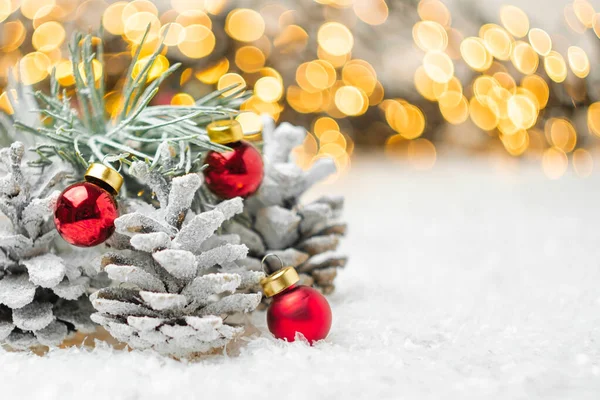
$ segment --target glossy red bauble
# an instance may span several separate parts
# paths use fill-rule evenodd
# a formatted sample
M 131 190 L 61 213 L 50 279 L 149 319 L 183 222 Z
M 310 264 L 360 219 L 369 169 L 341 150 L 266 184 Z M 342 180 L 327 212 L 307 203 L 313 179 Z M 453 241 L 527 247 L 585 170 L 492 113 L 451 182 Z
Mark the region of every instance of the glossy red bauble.
M 291 342 L 295 340 L 296 332 L 300 333 L 311 343 L 326 338 L 330 330 L 332 319 L 332 314 L 330 306 L 324 296 L 319 292 L 313 288 L 301 285 L 294 285 L 272 297 L 272 302 L 267 312 L 267 322 L 269 329 L 274 336 L 280 339 L 285 339 Z
M 258 150 L 251 144 L 245 141 L 241 140 L 236 142 L 225 144 L 233 150 L 220 153 L 212 151 L 208 152 L 205 161 L 206 167 L 204 171 L 205 181 L 208 187 L 214 194 L 223 199 L 230 199 L 238 196 L 243 197 L 247 197 L 253 194 L 259 187 L 262 181 L 264 173 L 262 157 Z
M 54 221 L 58 232 L 67 242 L 75 246 L 88 247 L 100 244 L 110 237 L 115 230 L 114 221 L 118 216 L 117 203 L 110 193 L 94 183 L 86 182 L 80 182 L 72 185 L 65 189 L 58 198 L 54 215 Z

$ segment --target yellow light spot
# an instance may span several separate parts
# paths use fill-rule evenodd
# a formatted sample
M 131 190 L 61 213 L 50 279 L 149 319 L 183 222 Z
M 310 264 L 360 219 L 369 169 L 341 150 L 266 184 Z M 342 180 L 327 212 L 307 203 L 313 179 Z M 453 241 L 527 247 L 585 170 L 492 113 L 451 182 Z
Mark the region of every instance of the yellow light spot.
M 473 91 L 475 96 L 477 97 L 481 104 L 486 104 L 488 96 L 490 96 L 491 92 L 494 88 L 499 86 L 499 83 L 493 78 L 487 75 L 483 75 L 476 78 L 473 84 Z
M 489 104 L 494 104 L 486 101 L 481 101 L 476 97 L 473 97 L 470 102 L 470 116 L 473 123 L 483 130 L 490 131 L 494 129 L 498 126 L 499 121 L 498 112 L 494 112 L 489 106 Z M 482 99 L 487 100 L 487 96 Z
M 0 94 L 0 111 L 5 113 L 9 115 L 13 115 L 14 114 L 14 110 L 7 92 L 3 92 L 5 93 Z M 15 98 L 16 98 L 16 91 L 13 93 Z
M 259 79 L 254 86 L 254 91 L 257 97 L 266 102 L 276 102 L 282 97 L 283 93 L 283 88 L 282 84 L 280 80 L 274 77 L 268 76 Z
M 225 74 L 229 69 L 229 62 L 227 58 L 222 58 L 222 59 L 195 73 L 196 78 L 203 83 L 208 84 L 214 84 L 218 82 L 219 78 Z
M 420 21 L 415 24 L 412 32 L 413 38 L 418 47 L 425 51 L 429 51 L 433 50 L 437 51 L 441 51 L 445 50 L 448 44 L 448 36 L 444 27 L 436 22 L 430 21 Z
M 516 94 L 509 99 L 507 109 L 509 119 L 510 118 L 514 125 L 521 129 L 529 129 L 534 125 L 537 119 L 537 108 L 534 102 L 527 96 Z
M 308 43 L 308 35 L 304 29 L 296 25 L 290 25 L 285 27 L 277 37 L 273 40 L 273 45 L 280 50 L 281 53 L 286 54 L 303 51 Z
M 180 78 L 180 86 L 182 86 L 186 84 L 189 80 L 191 77 L 193 72 L 192 68 L 187 68 L 181 73 Z
M 484 31 L 483 38 L 487 48 L 492 56 L 500 60 L 508 60 L 511 54 L 512 48 L 513 40 L 507 31 L 498 26 L 494 26 Z
M 147 82 L 150 82 L 161 76 L 169 67 L 169 62 L 167 58 L 162 55 L 158 55 L 150 67 L 147 78 Z M 138 76 L 146 66 L 151 58 L 147 57 L 142 59 L 141 59 L 136 62 L 132 71 L 132 76 L 135 80 Z
M 48 6 L 53 6 L 56 4 L 55 0 L 21 0 L 21 5 L 20 10 L 22 15 L 29 19 L 33 19 L 36 13 L 40 8 Z
M 528 75 L 535 73 L 539 64 L 539 56 L 535 51 L 532 46 L 527 43 L 523 42 L 517 42 L 511 55 L 511 60 L 514 66 L 523 74 Z
M 304 63 L 297 69 L 296 78 L 297 82 L 304 90 L 315 91 L 323 90 L 331 86 L 336 80 L 331 81 L 327 71 L 324 66 L 317 62 L 313 61 L 311 62 Z
M 285 10 L 285 7 L 283 12 L 280 15 L 278 19 L 278 24 L 279 28 L 283 28 L 290 25 L 294 24 L 297 18 L 297 11 L 295 10 Z
M 4 21 L 12 12 L 11 1 L 9 0 L 0 0 L 0 23 Z
M 337 122 L 333 119 L 329 117 L 319 117 L 315 122 L 313 126 L 313 131 L 316 137 L 320 139 L 321 135 L 327 131 L 339 131 L 339 126 Z
M 27 33 L 25 28 L 23 24 L 19 19 L 14 21 L 6 22 L 0 25 L 0 50 L 6 53 L 10 52 L 18 48 L 22 44 L 25 39 Z
M 564 151 L 556 147 L 552 147 L 544 151 L 542 159 L 542 167 L 544 172 L 547 177 L 554 180 L 559 178 L 563 176 L 567 169 L 568 165 L 568 160 L 567 156 Z
M 293 85 L 288 87 L 286 95 L 286 99 L 289 105 L 295 110 L 301 113 L 311 113 L 317 111 L 321 107 L 323 100 L 323 96 L 321 92 L 311 93 L 301 89 L 300 87 Z
M 436 150 L 434 145 L 429 140 L 422 138 L 409 141 L 407 152 L 409 161 L 412 167 L 418 170 L 428 170 L 432 169 L 436 161 Z
M 176 46 L 183 42 L 186 37 L 186 33 L 184 27 L 180 24 L 176 22 L 166 23 L 168 24 L 163 25 L 159 31 L 159 35 L 162 39 L 164 36 L 164 44 L 167 46 Z
M 582 177 L 586 177 L 590 176 L 593 170 L 594 166 L 593 158 L 589 152 L 584 149 L 580 148 L 575 150 L 573 154 L 573 166 L 578 176 Z
M 355 1 L 353 7 L 355 13 L 359 19 L 368 24 L 374 26 L 383 24 L 387 20 L 389 12 L 388 7 L 385 0 L 373 0 L 369 1 Z
M 217 87 L 218 91 L 224 89 L 232 85 L 236 85 L 235 87 L 228 91 L 222 94 L 222 96 L 226 97 L 236 92 L 237 91 L 246 87 L 246 83 L 243 77 L 238 74 L 234 73 L 228 73 L 221 76 L 218 81 Z
M 460 100 L 460 95 L 462 95 L 462 86 L 460 82 L 456 77 L 452 77 L 452 78 L 449 82 L 442 84 L 433 81 L 433 93 L 437 101 L 441 101 L 441 97 L 445 97 L 445 107 L 449 107 L 456 106 Z M 455 93 L 449 96 L 444 96 L 448 93 Z
M 493 79 L 503 88 L 507 90 L 513 95 L 516 91 L 516 83 L 513 77 L 509 74 L 505 72 L 497 72 L 493 74 Z
M 150 13 L 158 17 L 158 10 L 156 6 L 151 1 L 145 0 L 136 0 L 128 2 L 123 11 L 123 15 L 122 18 L 125 23 L 129 18 L 137 13 L 146 12 Z
M 109 32 L 114 35 L 120 35 L 124 34 L 124 25 L 123 12 L 128 3 L 124 1 L 120 1 L 110 5 L 103 14 L 102 19 L 102 23 L 105 29 Z
M 100 80 L 102 76 L 103 72 L 103 67 L 99 60 L 94 59 L 91 64 L 92 68 L 92 72 L 94 76 L 94 82 L 96 82 Z M 85 83 L 87 80 L 87 75 L 86 75 L 84 66 L 83 62 L 80 62 L 78 66 L 78 70 L 81 76 Z
M 527 130 L 521 129 L 511 135 L 500 134 L 500 138 L 505 148 L 510 155 L 515 156 L 519 156 L 524 153 L 527 149 L 529 145 L 529 136 Z
M 510 33 L 518 38 L 526 36 L 529 30 L 529 20 L 526 14 L 519 8 L 515 6 L 510 5 L 502 6 L 500 13 L 500 17 L 501 21 L 504 26 Z
M 369 96 L 368 98 L 369 102 L 369 106 L 374 106 L 379 104 L 383 100 L 385 92 L 383 86 L 378 80 L 373 91 Z
M 346 149 L 346 139 L 342 133 L 337 130 L 329 130 L 322 133 L 319 137 L 319 143 L 322 147 L 327 144 L 335 144 L 344 150 Z
M 67 60 L 63 60 L 55 65 L 55 76 L 59 84 L 65 87 L 67 87 L 75 84 L 75 79 L 73 73 L 73 66 L 71 61 Z
M 201 10 L 188 10 L 178 15 L 175 22 L 179 24 L 183 27 L 186 27 L 192 25 L 202 25 L 208 28 L 208 29 L 212 29 L 212 22 L 210 18 L 206 13 Z
M 445 5 L 441 1 L 437 0 L 423 0 L 419 2 L 417 10 L 419 15 L 422 20 L 434 21 L 445 27 L 449 27 L 451 22 L 451 15 L 449 11 Z
M 534 50 L 540 55 L 545 56 L 549 54 L 552 49 L 552 41 L 549 35 L 544 30 L 537 28 L 532 28 L 529 32 L 529 40 Z
M 345 65 L 342 71 L 342 80 L 346 85 L 358 87 L 368 95 L 372 93 L 377 83 L 377 77 L 374 70 L 367 67 L 363 64 L 354 62 L 351 61 Z
M 434 93 L 433 89 L 434 81 L 426 74 L 424 66 L 419 66 L 415 72 L 414 79 L 414 83 L 417 90 L 425 99 L 432 101 L 437 101 L 437 98 Z
M 469 115 L 469 105 L 467 99 L 459 92 L 450 91 L 444 93 L 439 100 L 439 107 L 443 117 L 451 124 L 460 124 L 466 121 Z
M 59 47 L 64 42 L 66 35 L 66 33 L 63 27 L 59 22 L 51 21 L 43 24 L 34 31 L 32 38 L 32 45 L 38 50 L 44 52 L 49 52 Z
M 317 50 L 317 54 L 320 59 L 328 62 L 332 64 L 335 68 L 339 68 L 343 66 L 346 62 L 350 60 L 351 56 L 351 53 L 346 54 L 341 56 L 335 56 L 328 53 L 323 49 L 320 46 Z
M 195 101 L 193 97 L 190 95 L 186 93 L 178 93 L 172 97 L 170 104 L 176 106 L 191 106 L 195 105 Z
M 600 136 L 600 102 L 595 102 L 588 107 L 587 114 L 587 120 L 588 128 L 592 134 L 597 135 L 595 136 Z
M 263 34 L 265 30 L 265 23 L 260 13 L 250 9 L 235 9 L 228 14 L 225 24 L 225 29 L 229 36 L 239 41 L 246 42 L 251 42 L 259 39 Z
M 276 121 L 278 120 L 280 112 L 282 111 L 282 107 L 277 103 L 271 103 L 265 102 L 261 100 L 256 96 L 252 96 L 240 106 L 240 109 L 244 111 L 252 111 L 258 115 L 265 114 L 269 115 Z
M 467 65 L 476 71 L 485 71 L 490 67 L 493 61 L 493 58 L 486 48 L 485 44 L 482 39 L 475 37 L 470 37 L 463 40 L 460 46 L 460 52 Z
M 259 71 L 264 66 L 265 62 L 265 57 L 261 50 L 254 46 L 243 46 L 236 51 L 235 58 L 235 63 L 242 71 L 250 73 Z
M 360 115 L 365 106 L 365 97 L 360 89 L 356 87 L 352 86 L 344 86 L 339 89 L 336 93 L 335 98 L 335 103 L 339 110 L 345 114 L 351 116 Z M 368 98 L 367 103 L 368 105 Z
M 584 78 L 587 77 L 590 71 L 590 63 L 587 55 L 584 50 L 579 47 L 575 46 L 568 47 L 568 57 L 569 65 L 574 74 L 575 75 L 580 78 Z
M 538 101 L 539 107 L 541 109 L 545 108 L 549 98 L 549 88 L 547 84 L 544 79 L 537 75 L 531 75 L 523 78 L 521 82 L 521 86 L 529 91 L 535 95 Z
M 196 59 L 208 56 L 213 51 L 216 42 L 215 37 L 212 31 L 203 25 L 192 25 L 185 27 L 185 40 L 178 45 L 179 50 L 185 55 L 190 58 Z
M 569 28 L 571 28 L 574 32 L 582 34 L 586 31 L 586 26 L 582 23 L 576 14 L 574 8 L 572 4 L 567 4 L 564 8 L 564 14 L 565 20 Z
M 325 87 L 326 88 L 328 88 L 332 86 L 336 81 L 337 77 L 337 73 L 334 67 L 330 62 L 323 60 L 315 60 L 314 62 L 320 65 L 325 71 L 327 75 L 327 81 Z
M 565 61 L 563 57 L 559 53 L 555 51 L 551 51 L 544 59 L 544 67 L 549 77 L 555 82 L 559 83 L 563 82 L 566 78 L 567 74 L 567 69 Z
M 593 22 L 593 18 L 595 11 L 592 5 L 585 0 L 576 0 L 573 4 L 573 10 L 575 14 L 579 20 L 584 26 L 588 28 L 592 27 Z
M 572 124 L 568 120 L 560 118 L 552 118 L 546 122 L 546 129 L 549 129 L 550 138 L 553 145 L 567 153 L 571 152 L 575 148 L 577 141 L 577 137 L 576 132 Z
M 426 74 L 434 81 L 440 83 L 448 82 L 452 77 L 454 73 L 454 66 L 450 58 L 446 53 L 435 51 L 426 52 L 423 62 Z
M 33 52 L 25 55 L 19 62 L 19 73 L 22 82 L 27 85 L 31 85 L 39 82 L 46 78 L 48 74 L 48 70 L 50 66 L 50 60 L 45 54 L 38 52 Z
M 592 27 L 597 37 L 600 38 L 600 13 L 595 13 L 592 20 Z
M 141 41 L 148 26 L 150 26 L 146 40 L 148 42 L 158 38 L 160 27 L 160 23 L 155 14 L 145 11 L 135 13 L 125 20 L 124 29 L 124 34 L 129 41 L 135 44 L 141 43 Z M 126 6 L 123 12 L 125 18 L 125 10 L 130 6 Z
M 241 112 L 235 119 L 241 124 L 244 134 L 254 134 L 262 131 L 263 126 L 261 117 L 257 114 L 253 112 Z
M 335 56 L 342 56 L 351 52 L 354 43 L 354 39 L 349 29 L 343 24 L 336 22 L 327 22 L 320 27 L 317 36 L 318 45 L 323 48 L 328 53 Z

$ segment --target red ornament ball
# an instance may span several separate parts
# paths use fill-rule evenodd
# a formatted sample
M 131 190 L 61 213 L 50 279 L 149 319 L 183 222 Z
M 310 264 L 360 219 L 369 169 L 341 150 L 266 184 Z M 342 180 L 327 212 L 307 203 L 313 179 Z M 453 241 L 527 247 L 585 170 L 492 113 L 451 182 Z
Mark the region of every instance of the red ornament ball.
M 54 221 L 58 232 L 67 242 L 73 245 L 83 247 L 91 247 L 102 243 L 110 237 L 115 230 L 114 221 L 119 215 L 116 201 L 110 193 L 94 183 L 82 182 L 71 185 L 62 192 L 58 199 L 54 215 Z
M 268 328 L 274 336 L 280 339 L 286 339 L 290 342 L 294 342 L 296 333 L 297 332 L 301 333 L 311 344 L 316 341 L 326 338 L 330 330 L 332 319 L 332 314 L 331 309 L 325 297 L 318 291 L 310 287 L 302 285 L 292 285 L 287 289 L 278 294 L 273 296 L 273 300 L 267 312 L 267 320 Z
M 259 151 L 251 144 L 245 141 L 242 140 L 227 144 L 232 150 L 220 153 L 213 151 L 209 151 L 204 162 L 208 165 L 204 170 L 205 182 L 209 189 L 217 196 L 224 199 L 230 199 L 238 196 L 243 197 L 247 197 L 256 192 L 262 182 L 264 171 L 262 157 Z

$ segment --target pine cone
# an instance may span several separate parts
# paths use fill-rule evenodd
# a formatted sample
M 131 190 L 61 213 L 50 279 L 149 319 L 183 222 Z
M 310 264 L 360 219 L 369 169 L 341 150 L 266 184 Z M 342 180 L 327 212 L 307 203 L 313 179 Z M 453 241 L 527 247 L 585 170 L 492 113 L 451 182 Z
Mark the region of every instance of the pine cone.
M 108 242 L 118 251 L 104 255 L 101 265 L 118 287 L 102 289 L 91 296 L 92 304 L 98 312 L 92 315 L 92 320 L 102 325 L 117 339 L 136 349 L 152 348 L 163 354 L 178 357 L 190 357 L 225 345 L 244 331 L 244 327 L 234 325 L 228 317 L 236 313 L 248 313 L 257 307 L 261 299 L 261 293 L 236 293 L 256 286 L 264 275 L 259 272 L 250 272 L 234 263 L 247 255 L 247 248 L 236 235 L 219 235 L 214 233 L 224 221 L 243 210 L 242 200 L 238 198 L 221 203 L 212 210 L 195 215 L 189 210 L 196 192 L 201 185 L 201 179 L 196 173 L 174 178 L 168 193 L 161 176 L 152 173 L 144 163 L 135 163 L 131 172 L 153 188 L 162 207 L 150 213 L 133 212 L 123 215 L 115 221 L 116 233 Z
M 337 249 L 340 239 L 346 232 L 346 224 L 340 221 L 343 208 L 343 197 L 324 197 L 305 205 L 300 204 L 299 200 L 302 194 L 316 182 L 335 172 L 335 165 L 332 159 L 320 159 L 306 172 L 296 165 L 291 156 L 292 149 L 301 144 L 307 134 L 303 128 L 284 123 L 275 128 L 272 119 L 265 118 L 263 124 L 265 175 L 262 185 L 256 194 L 246 200 L 245 204 L 246 220 L 227 224 L 226 228 L 229 232 L 237 234 L 248 247 L 251 257 L 241 263 L 252 269 L 260 268 L 260 258 L 269 253 L 274 253 L 280 257 L 286 266 L 295 266 L 300 274 L 303 284 L 311 285 L 328 294 L 334 290 L 333 281 L 337 274 L 337 268 L 346 266 L 347 257 L 339 253 Z M 281 267 L 276 260 L 268 259 L 267 264 L 272 273 Z
M 85 294 L 90 284 L 90 278 L 96 271 L 81 267 L 82 259 L 77 252 L 59 251 L 53 242 L 58 233 L 50 219 L 59 191 L 51 191 L 70 175 L 70 170 L 60 163 L 56 163 L 42 174 L 21 164 L 25 149 L 23 143 L 15 142 L 8 148 L 0 149 L 0 166 L 7 174 L 0 179 L 0 210 L 10 222 L 0 225 L 0 343 L 4 342 L 15 349 L 23 349 L 40 345 L 57 346 L 71 333 L 76 330 L 85 333 L 92 333 L 96 329 L 89 317 L 91 306 Z

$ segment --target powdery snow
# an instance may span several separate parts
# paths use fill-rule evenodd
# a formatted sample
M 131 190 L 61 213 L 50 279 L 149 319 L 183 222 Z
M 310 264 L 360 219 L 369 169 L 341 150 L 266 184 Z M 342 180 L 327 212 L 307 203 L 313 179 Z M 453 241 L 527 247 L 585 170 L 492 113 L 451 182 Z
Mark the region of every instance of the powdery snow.
M 213 398 L 326 399 L 598 399 L 600 393 L 600 193 L 597 174 L 585 180 L 570 175 L 558 181 L 547 181 L 535 166 L 501 172 L 480 161 L 461 163 L 441 160 L 433 172 L 415 174 L 402 165 L 386 165 L 359 159 L 350 175 L 333 185 L 319 187 L 310 197 L 326 193 L 347 195 L 345 216 L 351 229 L 341 248 L 350 255 L 350 262 L 335 282 L 338 288 L 330 298 L 335 320 L 328 340 L 311 347 L 302 342 L 286 343 L 272 339 L 265 328 L 264 313 L 257 313 L 251 318 L 262 333 L 250 338 L 238 357 L 214 356 L 193 364 L 174 361 L 151 352 L 122 352 L 102 346 L 92 351 L 78 349 L 54 350 L 44 357 L 0 351 L 0 399 L 209 399 Z

